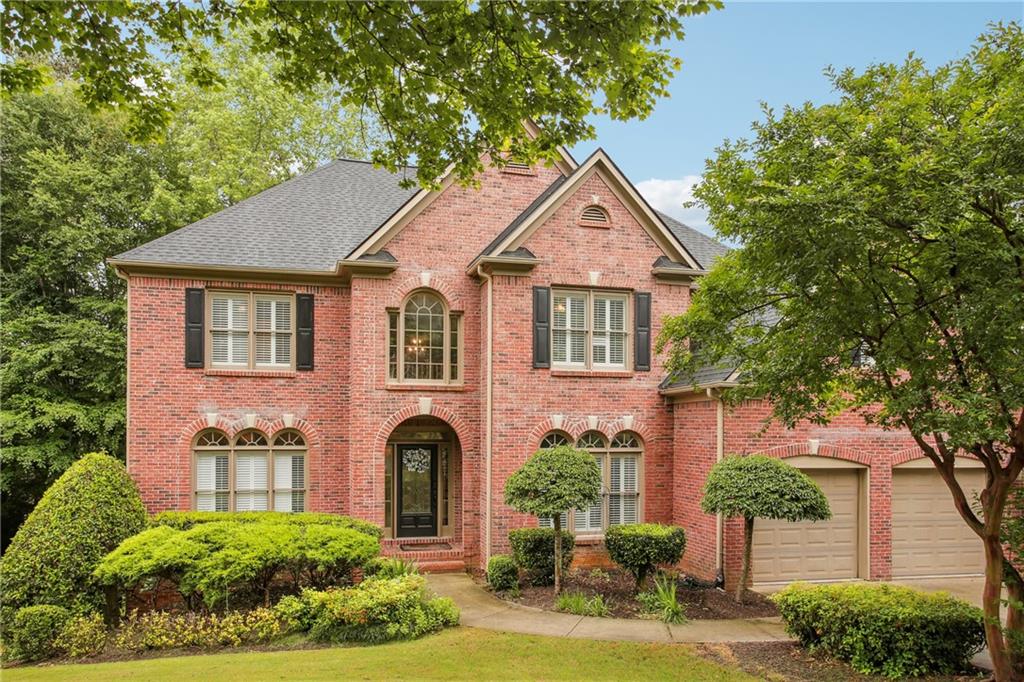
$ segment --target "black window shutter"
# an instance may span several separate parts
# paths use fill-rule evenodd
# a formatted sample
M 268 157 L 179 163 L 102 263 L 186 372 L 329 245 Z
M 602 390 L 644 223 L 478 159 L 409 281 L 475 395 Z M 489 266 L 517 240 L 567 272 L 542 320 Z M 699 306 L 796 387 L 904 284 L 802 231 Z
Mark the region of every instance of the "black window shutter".
M 550 289 L 546 287 L 533 287 L 533 368 L 550 368 Z
M 205 315 L 204 298 L 204 288 L 186 288 L 185 293 L 185 368 L 200 368 L 204 366 L 204 319 Z
M 310 371 L 314 369 L 313 349 L 314 343 L 314 294 L 296 294 L 296 369 L 302 371 Z
M 651 367 L 651 293 L 635 292 L 635 314 L 634 318 L 635 332 L 634 336 L 635 342 L 635 356 L 634 369 L 638 371 L 649 371 Z

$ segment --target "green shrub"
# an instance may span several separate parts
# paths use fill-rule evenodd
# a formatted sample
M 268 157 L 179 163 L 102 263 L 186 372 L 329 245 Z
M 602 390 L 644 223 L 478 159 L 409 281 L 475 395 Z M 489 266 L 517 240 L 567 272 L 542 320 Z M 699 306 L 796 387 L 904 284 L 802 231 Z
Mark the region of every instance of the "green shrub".
M 275 610 L 259 608 L 249 611 L 228 613 L 224 615 L 188 613 L 176 614 L 160 611 L 152 611 L 142 614 L 134 611 L 124 622 L 114 638 L 114 646 L 118 649 L 133 652 L 180 648 L 209 648 L 222 646 L 233 647 L 270 642 L 285 631 Z
M 579 615 L 599 617 L 605 617 L 609 615 L 609 609 L 601 594 L 589 598 L 581 592 L 566 592 L 558 595 L 556 602 L 556 610 Z
M 297 513 L 279 512 L 206 512 L 192 511 L 188 512 L 169 511 L 154 514 L 149 521 L 151 527 L 166 526 L 182 530 L 188 530 L 200 524 L 230 521 L 238 523 L 263 523 L 270 522 L 300 525 L 326 525 L 352 529 L 378 538 L 382 538 L 383 532 L 380 527 L 365 521 L 342 515 L 308 512 Z
M 969 660 L 984 644 L 983 614 L 981 610 L 943 592 L 927 593 L 905 587 L 886 584 L 860 585 L 811 585 L 796 583 L 773 596 L 789 633 L 805 646 L 849 662 L 858 672 L 879 674 L 894 678 L 952 674 L 964 670 Z
M 518 589 L 518 568 L 515 561 L 512 556 L 499 554 L 491 557 L 487 565 L 487 580 L 489 585 L 496 591 L 514 591 Z
M 104 650 L 107 639 L 107 629 L 101 614 L 94 613 L 87 616 L 78 616 L 69 620 L 57 638 L 55 644 L 56 649 L 72 658 L 82 658 L 97 655 Z
M 634 576 L 638 590 L 642 587 L 647 575 L 656 569 L 659 564 L 675 564 L 681 559 L 686 544 L 685 531 L 680 527 L 657 524 L 633 524 L 609 527 L 605 535 L 605 545 L 612 560 Z
M 101 609 L 105 602 L 103 591 L 91 575 L 100 560 L 120 543 L 145 527 L 145 512 L 136 486 L 119 461 L 103 453 L 90 453 L 78 460 L 48 489 L 36 507 L 19 529 L 0 562 L 0 592 L 3 596 L 3 607 L 0 613 L 0 627 L 8 627 L 15 611 L 24 606 L 47 604 L 63 606 L 73 614 L 85 614 Z
M 370 578 L 353 587 L 319 592 L 308 592 L 303 595 L 311 605 L 313 623 L 309 631 L 311 638 L 318 641 L 341 642 L 355 641 L 372 643 L 415 638 L 457 624 L 459 615 L 454 603 L 446 599 L 430 599 L 426 594 L 424 577 L 417 575 L 407 575 L 399 578 Z
M 20 608 L 13 617 L 13 626 L 10 631 L 12 652 L 14 658 L 24 661 L 32 661 L 43 660 L 54 656 L 57 652 L 55 645 L 57 639 L 71 617 L 68 610 L 62 607 L 51 605 L 36 605 Z
M 637 594 L 637 599 L 646 613 L 656 616 L 664 622 L 671 624 L 680 624 L 686 622 L 684 611 L 677 598 L 677 582 L 672 576 L 660 575 L 655 578 L 655 589 Z
M 189 604 L 195 606 L 201 601 L 210 607 L 227 603 L 260 603 L 269 607 L 272 587 L 296 590 L 308 586 L 319 588 L 348 583 L 353 569 L 364 565 L 379 554 L 379 541 L 370 535 L 339 525 L 279 523 L 280 515 L 262 523 L 231 521 L 197 523 L 185 531 L 169 526 L 154 527 L 124 542 L 100 562 L 95 574 L 99 582 L 126 587 L 147 586 L 150 581 L 164 579 L 174 582 Z
M 547 528 L 524 528 L 512 530 L 508 535 L 515 563 L 526 572 L 531 584 L 538 585 L 552 584 L 554 577 L 554 530 Z M 562 563 L 563 573 L 571 564 L 574 551 L 574 537 L 569 531 L 562 531 L 562 544 L 563 550 Z
M 366 563 L 363 568 L 364 576 L 369 577 L 392 578 L 405 576 L 419 573 L 418 566 L 411 560 L 394 557 L 377 557 Z
M 305 590 L 299 596 L 289 595 L 282 597 L 274 607 L 274 612 L 281 623 L 284 632 L 307 632 L 313 624 L 314 610 L 311 600 L 306 596 L 309 590 Z

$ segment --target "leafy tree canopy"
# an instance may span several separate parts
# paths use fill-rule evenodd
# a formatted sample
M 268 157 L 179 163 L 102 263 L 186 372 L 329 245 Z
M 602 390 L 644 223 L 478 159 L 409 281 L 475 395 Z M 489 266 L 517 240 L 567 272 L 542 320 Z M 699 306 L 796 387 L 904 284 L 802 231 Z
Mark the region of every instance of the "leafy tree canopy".
M 713 466 L 705 483 L 701 505 L 703 512 L 711 514 L 720 513 L 727 517 L 778 519 L 796 522 L 824 520 L 831 518 L 831 511 L 826 497 L 817 484 L 804 473 L 782 460 L 761 455 L 728 456 Z
M 182 72 L 188 81 L 202 87 L 225 82 L 212 52 L 230 30 L 250 34 L 257 54 L 272 56 L 280 66 L 273 76 L 280 86 L 299 93 L 329 86 L 344 105 L 373 112 L 381 121 L 387 138 L 374 152 L 373 160 L 395 171 L 416 157 L 420 182 L 432 183 L 451 162 L 461 180 L 468 181 L 481 169 L 481 154 L 508 151 L 522 161 L 557 157 L 559 145 L 571 145 L 595 133 L 586 116 L 603 112 L 618 120 L 647 116 L 658 98 L 666 95 L 670 77 L 681 65 L 663 43 L 683 37 L 682 19 L 721 6 L 721 0 L 648 0 L 592 3 L 512 2 L 303 2 L 226 0 L 199 5 L 185 0 L 39 3 L 16 0 L 3 4 L 3 52 L 23 58 L 3 63 L 3 83 L 9 91 L 39 86 L 48 74 L 31 58 L 57 51 L 71 59 L 89 105 L 114 104 L 130 110 L 134 133 L 149 134 L 171 121 L 173 104 L 167 95 L 173 88 L 153 54 L 160 52 L 181 56 L 188 67 Z M 541 125 L 539 137 L 531 141 L 520 125 L 527 118 Z
M 506 480 L 504 495 L 506 503 L 519 511 L 539 516 L 556 516 L 570 509 L 585 509 L 599 498 L 602 481 L 600 471 L 592 455 L 567 445 L 561 445 L 553 448 L 539 450 L 519 469 Z

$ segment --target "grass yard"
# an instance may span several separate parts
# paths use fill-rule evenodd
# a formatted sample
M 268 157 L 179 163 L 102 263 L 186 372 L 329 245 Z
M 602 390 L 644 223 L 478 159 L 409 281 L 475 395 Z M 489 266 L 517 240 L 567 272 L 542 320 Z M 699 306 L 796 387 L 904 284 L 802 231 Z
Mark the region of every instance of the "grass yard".
M 210 679 L 218 682 L 268 680 L 410 679 L 544 679 L 676 679 L 718 681 L 751 680 L 746 674 L 702 659 L 686 645 L 605 642 L 511 634 L 459 627 L 417 641 L 375 646 L 168 657 L 123 662 L 16 668 L 3 670 L 4 682 L 71 680 L 78 682 L 125 680 L 172 681 Z

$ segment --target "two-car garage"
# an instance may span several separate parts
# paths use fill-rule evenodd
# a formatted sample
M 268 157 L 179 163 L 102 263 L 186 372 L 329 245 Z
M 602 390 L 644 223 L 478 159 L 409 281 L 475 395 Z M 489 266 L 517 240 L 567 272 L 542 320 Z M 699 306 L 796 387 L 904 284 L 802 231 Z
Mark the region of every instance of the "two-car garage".
M 819 484 L 829 500 L 833 515 L 830 521 L 796 523 L 762 520 L 755 523 L 752 564 L 754 583 L 776 583 L 797 580 L 843 580 L 869 577 L 869 527 L 870 471 L 865 467 L 854 463 L 821 457 L 802 456 L 789 459 Z M 984 564 L 980 542 L 959 516 L 944 482 L 928 461 L 917 461 L 892 470 L 891 536 L 892 577 L 907 577 L 979 574 Z M 970 500 L 984 482 L 984 471 L 979 468 L 961 468 L 957 475 Z

